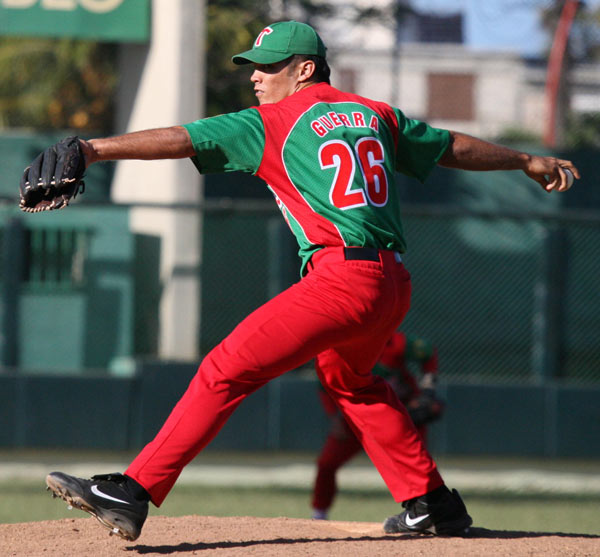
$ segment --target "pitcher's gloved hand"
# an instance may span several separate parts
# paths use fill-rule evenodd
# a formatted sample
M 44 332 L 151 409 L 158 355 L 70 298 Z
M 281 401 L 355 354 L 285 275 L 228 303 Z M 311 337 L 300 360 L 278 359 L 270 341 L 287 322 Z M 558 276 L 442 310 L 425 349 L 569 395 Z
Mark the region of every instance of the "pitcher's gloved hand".
M 64 139 L 42 152 L 25 170 L 20 183 L 20 208 L 26 212 L 38 212 L 65 208 L 77 194 L 84 191 L 85 158 L 78 137 L 72 136 Z

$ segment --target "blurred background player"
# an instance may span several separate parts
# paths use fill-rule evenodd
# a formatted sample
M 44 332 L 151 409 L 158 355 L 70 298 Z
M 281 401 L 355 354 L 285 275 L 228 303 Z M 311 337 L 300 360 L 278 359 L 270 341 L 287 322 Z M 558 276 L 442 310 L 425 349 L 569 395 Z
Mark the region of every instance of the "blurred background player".
M 444 409 L 442 401 L 438 399 L 435 392 L 438 373 L 438 353 L 436 347 L 427 339 L 397 331 L 390 338 L 372 372 L 386 379 L 405 406 L 424 441 L 426 440 L 426 425 L 440 418 Z M 330 419 L 330 428 L 317 462 L 317 473 L 312 494 L 312 518 L 322 520 L 327 518 L 337 491 L 336 475 L 340 468 L 362 450 L 362 446 L 328 394 L 322 388 L 319 393 L 324 408 Z M 422 374 L 419 381 L 412 372 L 411 365 L 419 368 Z

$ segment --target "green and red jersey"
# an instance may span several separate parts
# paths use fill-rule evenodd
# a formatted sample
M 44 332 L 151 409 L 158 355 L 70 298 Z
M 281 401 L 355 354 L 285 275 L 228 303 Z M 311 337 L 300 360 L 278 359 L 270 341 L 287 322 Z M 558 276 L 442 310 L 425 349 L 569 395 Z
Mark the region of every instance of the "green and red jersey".
M 349 246 L 364 246 L 404 252 L 406 248 L 400 217 L 399 193 L 394 186 L 394 173 L 398 171 L 423 181 L 435 166 L 449 144 L 449 132 L 406 117 L 401 111 L 384 103 L 340 91 L 323 82 L 304 89 L 278 102 L 198 121 L 185 125 L 191 137 L 196 153 L 193 161 L 201 173 L 243 171 L 257 175 L 267 183 L 299 244 L 303 270 L 315 251 L 324 247 Z

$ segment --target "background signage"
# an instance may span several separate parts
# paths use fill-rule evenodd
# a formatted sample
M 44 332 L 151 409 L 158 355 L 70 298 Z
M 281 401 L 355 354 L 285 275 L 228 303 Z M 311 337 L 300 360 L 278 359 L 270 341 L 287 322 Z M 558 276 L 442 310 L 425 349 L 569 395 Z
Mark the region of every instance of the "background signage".
M 0 35 L 47 37 L 65 37 L 122 42 L 144 42 L 149 39 L 150 21 L 150 0 L 0 0 Z

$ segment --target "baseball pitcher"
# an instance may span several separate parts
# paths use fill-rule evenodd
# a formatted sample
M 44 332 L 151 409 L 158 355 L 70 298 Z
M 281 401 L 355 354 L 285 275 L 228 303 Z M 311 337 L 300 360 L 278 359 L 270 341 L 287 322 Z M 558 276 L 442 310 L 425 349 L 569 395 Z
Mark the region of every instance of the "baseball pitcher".
M 139 537 L 151 502 L 160 507 L 185 466 L 213 439 L 241 402 L 267 382 L 314 359 L 319 379 L 365 449 L 394 497 L 405 508 L 384 523 L 384 531 L 463 535 L 473 522 L 457 492 L 447 488 L 407 411 L 387 382 L 370 372 L 389 337 L 399 326 L 410 306 L 411 278 L 401 259 L 406 246 L 399 214 L 400 199 L 393 180 L 397 171 L 423 182 L 437 164 L 468 170 L 514 169 L 523 171 L 549 192 L 568 190 L 564 167 L 580 174 L 570 161 L 530 155 L 408 118 L 397 108 L 331 87 L 324 43 L 312 27 L 293 21 L 270 24 L 257 37 L 251 49 L 232 58 L 235 63 L 253 65 L 251 80 L 259 106 L 174 127 L 141 131 L 114 137 L 72 141 L 59 150 L 50 148 L 25 172 L 21 184 L 23 210 L 64 207 L 83 176 L 81 167 L 108 160 L 191 158 L 200 173 L 242 171 L 258 175 L 268 186 L 298 242 L 302 279 L 249 315 L 203 359 L 191 383 L 154 439 L 141 451 L 124 473 L 104 474 L 86 480 L 60 472 L 50 472 L 46 482 L 55 495 L 93 515 L 112 532 L 130 541 Z M 68 200 L 52 202 L 60 194 Z M 81 155 L 85 165 L 75 164 Z

